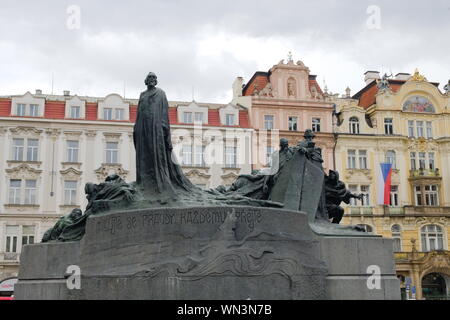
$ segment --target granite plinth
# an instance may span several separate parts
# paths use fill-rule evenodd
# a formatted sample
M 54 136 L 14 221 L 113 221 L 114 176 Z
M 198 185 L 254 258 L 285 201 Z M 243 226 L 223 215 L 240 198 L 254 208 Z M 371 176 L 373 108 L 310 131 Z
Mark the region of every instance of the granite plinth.
M 386 239 L 375 237 L 322 237 L 311 231 L 306 213 L 270 208 L 226 206 L 214 207 L 143 209 L 91 216 L 87 220 L 85 237 L 79 242 L 45 243 L 25 246 L 22 253 L 19 279 L 15 289 L 15 299 L 254 299 L 349 299 L 353 289 L 355 298 L 380 299 L 393 299 L 398 297 L 392 284 L 375 294 L 363 285 L 368 276 L 365 264 L 375 263 L 378 258 L 384 260 L 378 262 L 382 271 L 384 284 L 394 276 L 392 247 Z M 67 267 L 73 265 L 78 266 L 81 273 L 80 289 L 69 289 L 67 285 L 70 276 L 67 272 Z M 359 262 L 359 267 L 350 260 L 341 260 L 344 255 Z M 369 251 L 361 241 L 368 241 Z

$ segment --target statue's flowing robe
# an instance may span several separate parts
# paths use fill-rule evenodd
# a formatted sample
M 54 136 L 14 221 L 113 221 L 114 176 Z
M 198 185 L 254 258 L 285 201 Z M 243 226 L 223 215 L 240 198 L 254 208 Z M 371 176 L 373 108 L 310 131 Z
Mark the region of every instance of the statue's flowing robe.
M 145 194 L 156 195 L 160 194 L 175 195 L 179 189 L 189 190 L 195 186 L 185 177 L 179 165 L 174 162 L 172 158 L 172 150 L 168 111 L 168 102 L 164 91 L 156 87 L 142 93 L 139 100 L 136 123 L 135 121 L 133 137 L 136 153 L 136 181 Z

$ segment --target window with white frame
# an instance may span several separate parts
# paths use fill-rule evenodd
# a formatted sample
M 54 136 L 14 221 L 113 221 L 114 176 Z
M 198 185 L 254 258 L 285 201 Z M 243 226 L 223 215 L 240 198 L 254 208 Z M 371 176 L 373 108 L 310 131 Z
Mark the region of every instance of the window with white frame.
M 410 137 L 414 137 L 414 121 L 410 120 L 408 122 L 408 136 Z
M 348 150 L 347 153 L 347 167 L 350 169 L 355 169 L 356 167 L 356 150 Z
M 433 138 L 432 129 L 432 125 L 431 121 L 426 121 L 426 126 L 427 138 L 429 139 Z
M 426 185 L 424 186 L 425 194 L 425 205 L 428 206 L 437 206 L 439 205 L 438 196 L 438 189 L 437 185 Z
M 384 124 L 385 134 L 390 135 L 394 134 L 393 133 L 393 119 L 391 118 L 385 118 L 384 120 Z
M 233 114 L 226 114 L 226 125 L 233 126 L 231 125 L 235 125 L 235 115 Z
M 364 206 L 370 206 L 370 186 L 368 185 L 361 185 L 360 188 L 360 192 L 363 196 L 361 201 L 361 205 Z
M 12 148 L 13 148 L 12 153 L 12 159 L 16 161 L 22 161 L 23 159 L 24 143 L 24 139 L 20 138 L 15 138 L 13 139 Z
M 118 142 L 106 142 L 106 161 L 104 162 L 113 164 L 118 163 Z
M 29 139 L 17 138 L 13 138 L 12 143 L 12 159 L 15 161 L 38 161 L 38 157 L 39 139 Z M 26 157 L 24 160 L 24 150 L 26 146 Z
M 35 240 L 35 226 L 22 226 L 22 245 L 34 244 Z
M 25 197 L 24 204 L 36 204 L 36 195 L 37 189 L 36 180 L 25 180 Z
M 38 159 L 38 148 L 39 140 L 37 139 L 27 139 L 27 161 L 37 161 Z
M 116 108 L 115 111 L 115 120 L 124 120 L 125 118 L 125 110 L 121 108 Z
M 365 150 L 360 150 L 358 151 L 359 163 L 359 168 L 362 169 L 366 169 L 368 168 L 367 163 L 367 151 Z
M 352 134 L 359 134 L 359 121 L 357 117 L 351 117 L 349 120 L 349 132 Z
M 396 167 L 396 156 L 395 151 L 391 150 L 388 150 L 385 155 L 385 162 L 391 164 L 393 169 L 397 168 Z
M 80 110 L 81 110 L 80 106 L 71 106 L 70 109 L 70 118 L 74 119 L 78 119 L 81 118 L 81 114 Z
M 426 167 L 426 153 L 424 152 L 419 152 L 419 169 L 425 169 Z
M 272 115 L 264 115 L 264 128 L 267 130 L 273 130 L 274 128 L 274 116 Z
M 183 145 L 182 148 L 182 165 L 187 166 L 191 166 L 192 164 L 192 145 Z
M 19 116 L 26 116 L 26 104 L 22 104 L 20 103 L 16 105 L 16 115 Z
M 194 115 L 194 122 L 200 124 L 204 123 L 203 122 L 204 113 L 202 112 L 195 112 Z
M 201 167 L 205 166 L 204 155 L 204 153 L 205 147 L 201 145 L 195 145 L 194 148 L 194 161 L 193 161 L 195 166 L 199 166 Z
M 226 146 L 225 149 L 225 167 L 230 168 L 235 168 L 236 166 L 236 147 L 230 147 Z
M 291 131 L 297 131 L 298 129 L 298 117 L 291 116 L 289 117 L 288 118 L 288 130 Z
M 113 109 L 111 108 L 104 108 L 103 111 L 103 119 L 106 120 L 112 120 L 113 118 Z
M 426 225 L 421 228 L 421 233 L 422 251 L 423 251 L 444 250 L 444 235 L 441 226 L 430 224 L 432 225 Z
M 348 187 L 350 192 L 354 194 L 356 194 L 358 191 L 358 186 L 356 185 L 349 185 L 349 187 Z M 357 206 L 357 203 L 355 198 L 350 198 L 350 202 L 349 205 L 352 206 Z
M 183 112 L 183 123 L 189 123 L 187 124 L 193 123 L 192 114 L 192 112 Z
M 5 252 L 8 253 L 14 253 L 18 252 L 18 244 L 19 230 L 19 226 L 7 225 L 6 226 L 6 234 L 5 245 L 6 243 Z
M 73 140 L 68 140 L 67 143 L 67 162 L 71 162 L 74 163 L 78 162 L 79 145 L 79 141 Z
M 27 179 L 23 180 L 19 179 L 10 179 L 9 184 L 9 204 L 18 204 L 33 205 L 37 204 L 36 198 L 37 196 L 37 181 L 32 179 Z
M 22 180 L 18 179 L 12 179 L 10 180 L 9 193 L 9 204 L 20 204 L 21 202 L 21 188 Z
M 435 157 L 433 152 L 429 152 L 428 155 L 428 165 L 430 170 L 434 170 L 435 168 Z
M 30 104 L 29 107 L 29 116 L 35 117 L 39 116 L 39 105 L 37 104 Z
M 417 185 L 413 187 L 415 188 L 414 189 L 415 199 L 416 206 L 420 206 L 423 205 L 422 195 L 421 186 Z
M 64 182 L 64 205 L 76 205 L 77 203 L 77 181 L 73 181 L 67 180 L 65 181 Z
M 416 152 L 410 152 L 410 162 L 411 170 L 416 170 L 417 166 L 416 165 Z
M 319 118 L 312 118 L 312 131 L 315 132 L 320 132 L 321 130 L 321 119 Z
M 420 138 L 420 137 L 424 137 L 424 134 L 423 121 L 416 121 L 417 137 Z
M 393 207 L 398 207 L 399 205 L 399 192 L 398 185 L 391 185 L 390 190 L 390 206 Z
M 402 251 L 401 240 L 401 229 L 400 225 L 396 224 L 394 224 L 391 228 L 391 233 L 393 241 L 394 239 L 393 246 L 394 252 L 400 252 Z

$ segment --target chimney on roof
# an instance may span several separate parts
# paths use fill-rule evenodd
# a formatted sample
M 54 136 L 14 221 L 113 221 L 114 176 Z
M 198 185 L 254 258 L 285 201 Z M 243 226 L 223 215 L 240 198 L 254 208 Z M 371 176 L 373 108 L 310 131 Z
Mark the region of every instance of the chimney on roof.
M 64 90 L 63 92 L 64 96 L 70 96 L 70 91 L 68 90 Z
M 407 73 L 398 73 L 395 75 L 395 79 L 398 80 L 402 80 L 407 81 L 411 76 L 411 74 Z
M 36 95 L 42 95 L 42 90 L 40 89 L 36 89 L 35 92 Z
M 242 96 L 243 80 L 243 78 L 241 77 L 237 77 L 234 81 L 232 86 L 233 94 L 233 99 L 237 98 L 238 97 Z
M 345 90 L 346 94 L 345 95 L 346 98 L 350 98 L 351 96 L 351 90 L 347 85 L 347 88 Z
M 380 79 L 380 72 L 376 71 L 366 71 L 364 74 L 364 80 L 366 84 L 366 85 L 370 83 L 375 80 Z

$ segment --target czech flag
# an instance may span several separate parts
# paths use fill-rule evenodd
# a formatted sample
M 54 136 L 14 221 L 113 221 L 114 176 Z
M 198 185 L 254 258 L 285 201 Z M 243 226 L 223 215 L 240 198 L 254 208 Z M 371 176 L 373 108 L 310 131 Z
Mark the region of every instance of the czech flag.
M 391 182 L 392 168 L 392 164 L 390 163 L 380 163 L 380 172 L 378 176 L 378 204 L 383 205 L 390 205 L 390 200 Z

